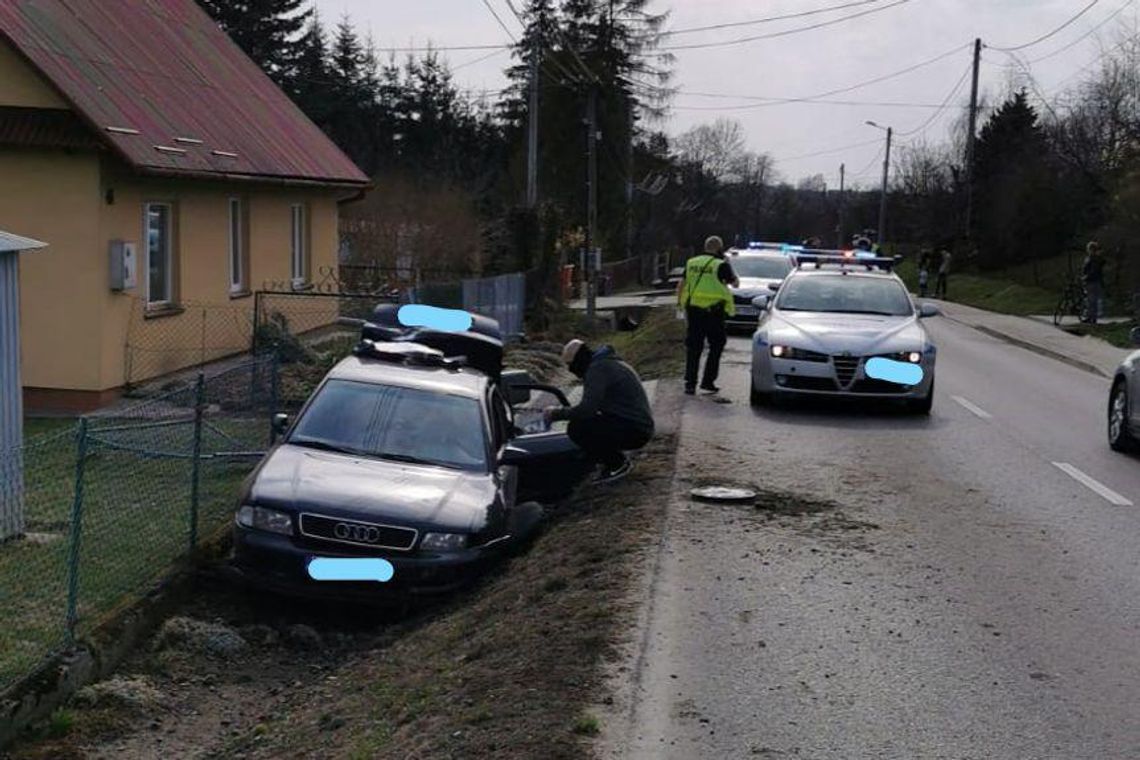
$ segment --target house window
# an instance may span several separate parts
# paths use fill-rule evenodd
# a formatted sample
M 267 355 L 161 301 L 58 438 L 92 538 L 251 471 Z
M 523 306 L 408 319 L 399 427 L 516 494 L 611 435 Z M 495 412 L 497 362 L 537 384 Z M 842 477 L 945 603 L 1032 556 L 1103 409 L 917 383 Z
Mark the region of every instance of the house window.
M 145 232 L 147 260 L 147 285 L 146 296 L 148 306 L 167 306 L 174 303 L 173 284 L 173 248 L 172 244 L 173 216 L 173 207 L 166 203 L 146 203 L 145 208 Z
M 248 291 L 248 278 L 246 248 L 246 222 L 244 212 L 244 204 L 240 198 L 230 198 L 228 202 L 229 208 L 228 245 L 229 254 L 230 294 L 240 294 Z
M 296 204 L 291 207 L 291 255 L 292 259 L 291 270 L 292 281 L 295 288 L 305 285 L 308 280 L 309 263 L 308 256 L 308 227 L 307 208 L 302 204 Z

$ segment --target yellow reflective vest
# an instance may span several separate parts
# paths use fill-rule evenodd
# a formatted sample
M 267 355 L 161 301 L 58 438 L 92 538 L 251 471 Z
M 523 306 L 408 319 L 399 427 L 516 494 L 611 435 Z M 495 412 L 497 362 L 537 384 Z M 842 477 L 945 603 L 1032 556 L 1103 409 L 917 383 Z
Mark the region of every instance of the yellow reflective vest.
M 732 317 L 735 313 L 733 297 L 727 286 L 719 280 L 718 271 L 723 260 L 714 256 L 706 254 L 688 259 L 684 280 L 680 294 L 679 304 L 683 307 L 691 306 L 699 308 L 708 309 L 723 301 L 726 315 Z

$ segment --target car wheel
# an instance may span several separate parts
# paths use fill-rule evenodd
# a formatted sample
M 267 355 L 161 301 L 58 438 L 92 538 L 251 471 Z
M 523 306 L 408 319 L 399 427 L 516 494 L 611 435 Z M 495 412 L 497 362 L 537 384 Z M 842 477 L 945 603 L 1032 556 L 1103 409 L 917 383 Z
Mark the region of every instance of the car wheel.
M 756 407 L 768 406 L 771 402 L 771 394 L 761 392 L 756 389 L 754 383 L 750 387 L 750 402 L 751 406 Z
M 1108 435 L 1110 447 L 1114 450 L 1124 452 L 1133 450 L 1137 443 L 1128 426 L 1129 404 L 1126 382 L 1121 378 L 1114 385 L 1111 392 L 1108 408 Z

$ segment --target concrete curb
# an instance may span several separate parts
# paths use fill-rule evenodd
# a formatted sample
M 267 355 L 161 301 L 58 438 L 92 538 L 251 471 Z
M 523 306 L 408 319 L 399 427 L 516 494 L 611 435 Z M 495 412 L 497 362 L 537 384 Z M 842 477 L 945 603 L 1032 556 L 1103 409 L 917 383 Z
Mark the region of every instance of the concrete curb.
M 978 331 L 991 337 L 1047 357 L 1102 378 L 1111 379 L 1104 371 L 1094 365 L 1028 341 L 1023 340 L 987 326 L 975 324 L 966 320 L 953 317 L 943 311 L 943 317 L 957 323 Z

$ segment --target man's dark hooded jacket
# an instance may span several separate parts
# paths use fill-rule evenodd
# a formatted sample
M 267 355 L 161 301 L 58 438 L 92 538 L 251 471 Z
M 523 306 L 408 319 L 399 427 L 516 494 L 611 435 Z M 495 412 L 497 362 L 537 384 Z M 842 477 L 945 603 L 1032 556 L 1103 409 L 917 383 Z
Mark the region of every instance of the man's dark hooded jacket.
M 604 346 L 591 354 L 582 352 L 588 360 L 583 377 L 583 397 L 577 406 L 554 410 L 552 420 L 586 420 L 599 414 L 619 418 L 652 435 L 655 426 L 649 402 L 637 373 L 619 357 L 611 346 Z M 572 364 L 570 370 L 580 369 Z

